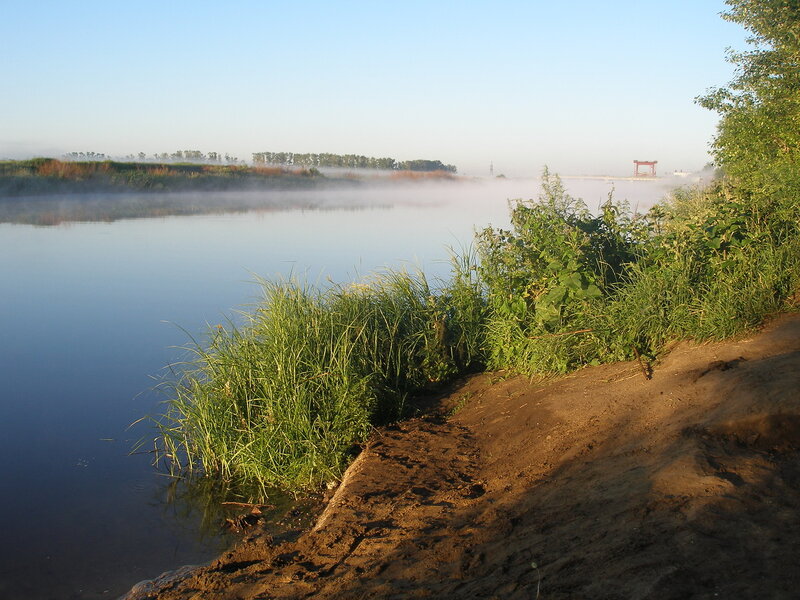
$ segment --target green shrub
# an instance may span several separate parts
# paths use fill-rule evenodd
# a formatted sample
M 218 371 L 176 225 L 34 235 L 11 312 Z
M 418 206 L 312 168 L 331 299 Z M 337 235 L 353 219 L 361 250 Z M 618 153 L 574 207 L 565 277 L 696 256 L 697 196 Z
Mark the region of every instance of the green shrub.
M 611 198 L 601 207 L 600 215 L 593 216 L 582 201 L 567 194 L 559 177 L 553 176 L 545 169 L 542 179 L 542 192 L 537 201 L 516 200 L 511 205 L 512 230 L 485 229 L 478 234 L 478 249 L 480 256 L 480 273 L 486 286 L 490 310 L 487 325 L 487 351 L 489 366 L 493 368 L 510 367 L 523 372 L 550 371 L 563 372 L 577 365 L 596 360 L 603 351 L 603 342 L 597 330 L 609 295 L 626 279 L 629 270 L 639 257 L 647 233 L 642 220 L 632 217 L 626 207 L 615 204 Z

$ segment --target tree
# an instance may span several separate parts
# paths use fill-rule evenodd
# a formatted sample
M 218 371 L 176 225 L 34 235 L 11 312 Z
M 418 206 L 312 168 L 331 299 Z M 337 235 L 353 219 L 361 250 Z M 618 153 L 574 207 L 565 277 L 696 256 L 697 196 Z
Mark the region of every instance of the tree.
M 797 159 L 800 154 L 800 0 L 726 0 L 730 10 L 722 15 L 724 19 L 741 25 L 752 34 L 748 39 L 751 49 L 743 52 L 729 52 L 728 60 L 737 66 L 736 76 L 727 87 L 714 89 L 696 100 L 703 106 L 719 113 L 721 117 L 713 147 L 716 163 L 749 192 L 769 192 L 786 185 L 796 169 Z
M 432 172 L 433 171 L 442 171 L 455 173 L 457 168 L 453 165 L 446 165 L 438 160 L 416 159 L 398 163 L 398 168 L 403 170 Z

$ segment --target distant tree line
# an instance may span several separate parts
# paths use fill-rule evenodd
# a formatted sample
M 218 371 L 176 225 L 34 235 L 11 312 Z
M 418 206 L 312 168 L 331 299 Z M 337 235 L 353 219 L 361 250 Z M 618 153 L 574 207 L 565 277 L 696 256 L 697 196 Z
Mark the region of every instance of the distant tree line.
M 203 163 L 216 164 L 239 164 L 244 163 L 236 157 L 227 153 L 209 152 L 206 154 L 198 150 L 178 150 L 172 153 L 153 154 L 153 159 L 158 161 L 179 162 Z M 141 160 L 147 160 L 145 154 L 140 152 L 137 157 Z
M 272 152 L 258 152 L 252 154 L 253 164 L 257 166 L 271 165 L 275 166 L 311 168 L 329 167 L 334 168 L 429 172 L 440 171 L 451 173 L 457 173 L 457 166 L 445 164 L 438 160 L 421 159 L 401 161 L 388 157 L 380 158 L 351 154 Z M 133 162 L 183 163 L 238 165 L 245 164 L 240 159 L 227 153 L 210 152 L 204 153 L 198 150 L 177 150 L 170 153 L 166 152 L 149 155 L 143 152 L 127 155 L 118 160 Z M 63 155 L 63 160 L 74 162 L 112 160 L 106 154 L 94 152 L 71 152 Z
M 254 165 L 268 165 L 295 166 L 309 168 L 329 167 L 359 169 L 403 170 L 416 171 L 441 171 L 456 173 L 458 169 L 453 165 L 447 165 L 438 160 L 427 160 L 423 159 L 400 161 L 388 157 L 380 158 L 351 154 L 313 153 L 271 152 L 257 152 L 252 155 Z

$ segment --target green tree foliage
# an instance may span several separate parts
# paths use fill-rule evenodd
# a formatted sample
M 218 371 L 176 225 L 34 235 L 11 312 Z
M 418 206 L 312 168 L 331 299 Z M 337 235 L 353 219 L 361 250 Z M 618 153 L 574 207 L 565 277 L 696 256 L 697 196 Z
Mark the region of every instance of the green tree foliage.
M 416 159 L 399 163 L 397 168 L 401 170 L 419 171 L 428 172 L 435 171 L 456 172 L 456 167 L 452 165 L 447 165 L 438 160 Z
M 750 50 L 743 52 L 730 52 L 728 59 L 738 67 L 736 77 L 727 87 L 710 90 L 708 94 L 697 99 L 701 105 L 720 114 L 721 118 L 713 148 L 717 163 L 747 191 L 762 194 L 788 188 L 795 194 L 800 187 L 796 174 L 797 158 L 800 151 L 800 3 L 796 0 L 727 0 L 730 10 L 722 15 L 726 20 L 742 25 L 750 32 Z
M 70 152 L 64 155 L 63 156 L 64 160 L 71 161 L 103 161 L 107 160 L 106 154 L 101 153 L 91 152 Z

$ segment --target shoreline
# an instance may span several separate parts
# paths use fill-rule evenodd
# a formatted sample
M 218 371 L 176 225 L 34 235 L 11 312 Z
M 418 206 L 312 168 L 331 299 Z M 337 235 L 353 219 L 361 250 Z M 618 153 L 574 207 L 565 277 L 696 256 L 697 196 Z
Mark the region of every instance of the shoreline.
M 278 540 L 256 531 L 216 561 L 140 598 L 184 600 L 202 595 L 216 600 L 286 598 L 410 597 L 414 596 L 530 598 L 540 590 L 550 598 L 660 595 L 687 597 L 713 593 L 726 597 L 789 591 L 800 541 L 800 520 L 790 508 L 800 502 L 800 481 L 795 468 L 800 439 L 800 314 L 783 314 L 749 337 L 709 344 L 680 343 L 656 365 L 651 380 L 646 380 L 635 362 L 590 367 L 546 383 L 494 372 L 472 376 L 439 400 L 433 413 L 379 430 L 370 439 L 314 525 L 292 539 Z

